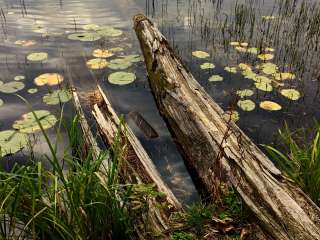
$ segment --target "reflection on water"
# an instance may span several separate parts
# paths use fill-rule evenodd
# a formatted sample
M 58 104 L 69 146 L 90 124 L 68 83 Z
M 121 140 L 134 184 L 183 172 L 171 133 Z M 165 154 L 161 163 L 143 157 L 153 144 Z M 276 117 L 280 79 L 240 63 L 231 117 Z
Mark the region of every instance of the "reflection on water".
M 29 101 L 34 109 L 47 109 L 56 114 L 61 106 L 46 106 L 42 100 L 42 95 L 59 87 L 55 86 L 38 87 L 38 93 L 30 94 L 27 90 L 35 87 L 33 79 L 43 73 L 60 73 L 66 77 L 65 86 L 71 78 L 81 93 L 94 89 L 95 83 L 100 83 L 109 96 L 117 112 L 126 116 L 133 111 L 139 112 L 161 137 L 149 140 L 138 127 L 127 117 L 128 122 L 135 132 L 167 181 L 177 195 L 188 203 L 197 197 L 196 191 L 167 129 L 156 108 L 148 83 L 143 62 L 135 63 L 127 70 L 136 74 L 137 78 L 134 83 L 124 86 L 111 85 L 107 80 L 107 76 L 114 71 L 108 67 L 102 70 L 89 70 L 86 66 L 86 61 L 92 58 L 92 51 L 97 48 L 107 48 L 122 47 L 125 51 L 116 53 L 112 59 L 122 55 L 141 53 L 132 26 L 132 16 L 141 12 L 147 14 L 163 32 L 196 78 L 221 107 L 226 110 L 231 109 L 239 111 L 240 119 L 237 124 L 258 143 L 271 143 L 274 139 L 274 133 L 286 121 L 293 127 L 306 126 L 319 117 L 318 81 L 320 74 L 317 64 L 320 60 L 319 47 L 320 25 L 319 21 L 320 11 L 318 1 L 271 1 L 245 0 L 241 1 L 225 0 L 190 0 L 186 1 L 152 0 L 76 0 L 70 1 L 36 0 L 0 0 L 0 21 L 1 25 L 0 44 L 0 81 L 5 83 L 13 80 L 16 75 L 25 75 L 25 88 L 17 93 Z M 267 92 L 255 88 L 255 82 L 244 77 L 238 66 L 241 62 L 251 66 L 254 72 L 261 74 L 256 65 L 263 63 L 254 54 L 240 53 L 230 46 L 230 42 L 244 42 L 257 49 L 274 48 L 274 62 L 282 72 L 287 71 L 296 74 L 295 80 L 278 82 L 272 80 L 273 91 Z M 10 129 L 14 121 L 20 118 L 21 114 L 30 111 L 17 95 L 0 92 L 0 99 L 4 99 L 4 105 L 0 109 L 0 131 Z M 83 32 L 83 26 L 92 23 L 102 26 L 110 25 L 125 31 L 120 37 L 107 37 L 91 42 L 73 41 L 66 38 L 70 33 Z M 255 102 L 257 108 L 250 112 L 243 111 L 237 105 L 236 91 L 241 89 L 251 89 L 255 93 L 248 98 Z M 291 101 L 279 94 L 282 88 L 294 88 L 301 92 L 303 97 L 297 101 Z M 272 112 L 259 108 L 259 103 L 264 100 L 270 100 L 282 105 L 282 111 Z M 30 62 L 25 58 L 30 52 L 48 52 L 48 60 L 41 62 Z M 209 52 L 210 57 L 206 59 L 192 57 L 192 52 L 198 50 Z M 14 44 L 18 40 L 33 40 L 36 44 L 27 46 Z M 213 63 L 216 68 L 201 70 L 200 65 L 206 62 Z M 220 75 L 224 81 L 214 82 L 207 81 L 213 75 Z M 224 70 L 226 66 L 237 67 L 237 73 L 233 74 Z M 65 106 L 65 112 L 69 112 L 72 107 L 70 103 Z

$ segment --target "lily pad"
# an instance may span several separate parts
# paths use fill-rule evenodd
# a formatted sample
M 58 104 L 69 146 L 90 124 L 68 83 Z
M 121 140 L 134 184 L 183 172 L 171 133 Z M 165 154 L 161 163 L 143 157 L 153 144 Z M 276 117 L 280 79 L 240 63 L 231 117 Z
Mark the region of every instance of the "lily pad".
M 94 32 L 83 32 L 79 33 L 75 33 L 68 35 L 68 39 L 71 40 L 76 40 L 85 42 L 89 42 L 96 41 L 100 39 L 101 39 L 101 37 L 98 33 Z
M 117 58 L 119 59 L 114 59 L 109 62 L 108 66 L 110 69 L 117 70 L 123 70 L 129 68 L 131 65 L 132 67 L 132 62 L 131 62 L 126 59 L 122 58 Z
M 109 26 L 103 26 L 105 27 L 100 27 L 97 31 L 98 34 L 104 37 L 117 37 L 122 35 L 123 33 L 123 31 Z
M 275 51 L 274 48 L 267 47 L 269 48 L 265 48 L 265 52 L 274 52 Z
M 272 80 L 269 78 L 265 76 L 261 75 L 256 75 L 253 80 L 257 82 L 258 83 L 268 83 L 268 84 L 272 83 Z
M 235 122 L 237 122 L 240 118 L 239 113 L 236 111 L 226 111 L 223 115 L 226 121 L 229 121 L 230 119 Z
M 27 135 L 13 130 L 6 130 L 0 132 L 0 157 L 3 157 L 7 155 L 16 153 L 17 152 L 26 146 L 27 146 L 28 140 L 28 139 Z
M 230 45 L 233 46 L 239 46 L 241 44 L 238 42 L 230 42 Z
M 275 74 L 278 70 L 278 66 L 276 64 L 268 62 L 269 63 L 264 63 L 260 65 L 259 64 L 259 69 L 261 69 L 263 73 L 268 74 L 266 75 Z
M 109 51 L 112 52 L 119 52 L 124 51 L 124 49 L 120 47 L 116 47 L 114 48 L 110 48 Z
M 42 86 L 47 85 L 52 86 L 57 85 L 63 82 L 64 78 L 63 76 L 57 73 L 45 73 L 40 75 L 36 78 L 34 79 L 34 83 L 38 86 Z
M 236 50 L 239 52 L 243 53 L 247 52 L 247 48 L 241 47 L 242 46 L 239 46 L 235 47 L 235 51 Z
M 261 60 L 266 61 L 271 60 L 275 57 L 274 56 L 273 54 L 259 54 L 257 57 Z
M 31 94 L 37 93 L 38 91 L 38 89 L 36 88 L 31 88 L 30 90 L 29 88 L 27 92 Z
M 237 95 L 241 98 L 248 97 L 252 96 L 254 93 L 252 90 L 248 89 L 242 89 L 244 90 L 239 90 L 237 91 Z
M 249 44 L 247 42 L 243 42 L 239 44 L 241 45 L 239 46 L 244 47 L 248 47 Z
M 21 75 L 18 75 L 14 77 L 14 80 L 17 81 L 21 81 L 25 79 L 25 76 Z
M 0 92 L 7 93 L 15 93 L 21 90 L 25 87 L 25 84 L 23 82 L 11 81 L 13 82 L 4 83 L 0 82 Z
M 43 102 L 49 105 L 56 105 L 61 103 L 65 103 L 71 100 L 72 96 L 71 92 L 69 90 L 65 89 L 58 89 L 60 90 L 56 90 L 51 93 L 49 93 L 43 96 Z
M 282 89 L 280 92 L 283 96 L 289 99 L 294 101 L 299 100 L 301 96 L 300 92 L 294 89 Z
M 0 101 L 0 107 L 4 105 L 4 102 L 1 98 Z
M 277 17 L 273 16 L 262 16 L 262 19 L 265 20 L 273 20 Z
M 29 54 L 27 57 L 28 60 L 31 61 L 43 61 L 47 59 L 48 59 L 48 54 L 45 52 L 36 52 Z
M 256 82 L 255 84 L 256 88 L 262 91 L 269 92 L 273 91 L 273 88 L 271 84 L 270 83 L 262 82 Z
M 192 54 L 194 57 L 201 58 L 201 59 L 208 58 L 210 56 L 209 53 L 202 51 L 193 51 Z
M 260 108 L 265 109 L 263 110 L 274 111 L 278 111 L 282 109 L 281 105 L 278 104 L 278 103 L 271 101 L 262 101 L 260 104 Z
M 108 58 L 114 55 L 112 52 L 106 49 L 96 49 L 94 50 L 92 55 L 97 58 Z
M 138 54 L 130 54 L 132 55 L 122 56 L 122 58 L 130 62 L 134 63 L 142 61 L 144 59 Z
M 246 71 L 251 71 L 252 70 L 251 66 L 248 66 L 250 65 L 243 63 L 241 63 L 238 65 L 241 70 Z
M 91 59 L 86 62 L 86 64 L 90 69 L 95 70 L 103 69 L 107 67 L 108 63 L 105 59 L 101 58 L 94 58 L 96 59 Z
M 259 53 L 259 49 L 257 48 L 251 47 L 253 48 L 248 48 L 247 51 L 248 53 L 257 55 Z
M 255 108 L 255 103 L 251 100 L 239 100 L 237 103 L 238 107 L 239 107 L 244 111 L 253 111 Z
M 97 30 L 101 27 L 99 25 L 95 24 L 87 24 L 81 27 L 85 30 Z
M 120 85 L 126 85 L 131 83 L 135 81 L 136 77 L 137 76 L 133 73 L 127 72 L 116 72 L 114 73 L 113 73 L 108 76 L 108 80 L 111 84 Z
M 223 69 L 226 71 L 232 73 L 237 73 L 237 68 L 235 67 L 230 67 L 228 66 Z
M 245 70 L 247 71 L 242 71 L 241 74 L 245 77 L 243 78 L 254 80 L 256 77 L 258 75 L 251 70 Z
M 20 45 L 24 47 L 27 47 L 32 46 L 36 44 L 36 41 L 32 40 L 19 40 L 15 41 L 16 46 L 17 45 Z
M 212 75 L 208 80 L 211 82 L 216 82 L 223 81 L 223 77 L 219 75 Z
M 33 133 L 41 130 L 41 129 L 37 121 L 32 112 L 30 112 L 23 115 L 21 120 L 16 120 L 13 125 L 13 128 L 18 130 L 19 132 L 24 133 Z M 36 110 L 38 111 L 34 111 L 34 112 L 39 120 L 43 128 L 44 129 L 48 129 L 54 126 L 57 122 L 57 118 L 48 111 L 46 110 Z
M 275 79 L 275 80 L 279 81 L 288 80 L 294 80 L 296 78 L 295 74 L 294 74 L 287 72 L 280 72 L 282 73 L 277 73 L 273 75 Z
M 210 69 L 214 69 L 215 67 L 216 66 L 212 63 L 206 62 L 208 63 L 204 63 L 200 65 L 200 68 L 203 70 Z

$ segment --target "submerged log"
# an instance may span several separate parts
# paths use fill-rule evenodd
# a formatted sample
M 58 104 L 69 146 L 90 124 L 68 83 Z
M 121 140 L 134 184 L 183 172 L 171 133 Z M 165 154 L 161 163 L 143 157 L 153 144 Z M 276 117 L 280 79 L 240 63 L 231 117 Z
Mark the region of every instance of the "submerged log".
M 134 19 L 134 28 L 138 37 L 143 53 L 151 87 L 158 106 L 162 115 L 165 119 L 181 147 L 186 158 L 187 164 L 193 167 L 207 190 L 216 200 L 220 183 L 231 184 L 238 192 L 246 204 L 251 210 L 259 221 L 260 226 L 274 239 L 281 240 L 297 239 L 312 240 L 320 239 L 320 210 L 298 186 L 284 176 L 255 144 L 230 120 L 224 118 L 224 112 L 210 97 L 183 64 L 181 60 L 176 56 L 165 38 L 153 24 L 144 15 L 137 15 Z

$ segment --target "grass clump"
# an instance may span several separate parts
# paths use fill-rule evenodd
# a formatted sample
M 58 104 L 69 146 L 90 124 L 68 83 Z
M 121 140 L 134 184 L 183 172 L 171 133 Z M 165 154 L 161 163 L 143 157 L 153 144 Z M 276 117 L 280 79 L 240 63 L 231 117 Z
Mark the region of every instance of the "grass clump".
M 320 127 L 318 124 L 311 134 L 306 135 L 306 130 L 301 129 L 293 132 L 291 132 L 287 124 L 283 130 L 279 130 L 280 136 L 284 144 L 284 149 L 283 151 L 271 146 L 264 145 L 271 157 L 282 170 L 304 190 L 319 207 L 320 205 Z

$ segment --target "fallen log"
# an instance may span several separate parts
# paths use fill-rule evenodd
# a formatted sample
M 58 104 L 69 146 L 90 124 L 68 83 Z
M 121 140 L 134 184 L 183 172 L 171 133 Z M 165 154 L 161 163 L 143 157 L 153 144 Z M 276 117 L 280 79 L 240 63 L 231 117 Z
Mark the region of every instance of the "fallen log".
M 193 167 L 201 181 L 214 199 L 218 198 L 219 185 L 223 183 L 230 184 L 235 188 L 256 217 L 262 229 L 274 239 L 279 240 L 299 239 L 310 240 L 320 239 L 320 210 L 300 188 L 281 173 L 268 158 L 231 120 L 224 118 L 224 112 L 211 98 L 200 85 L 175 54 L 166 39 L 152 23 L 144 15 L 136 15 L 134 19 L 134 28 L 138 37 L 144 57 L 150 84 L 160 112 L 167 122 L 175 137 L 182 148 L 187 164 Z

